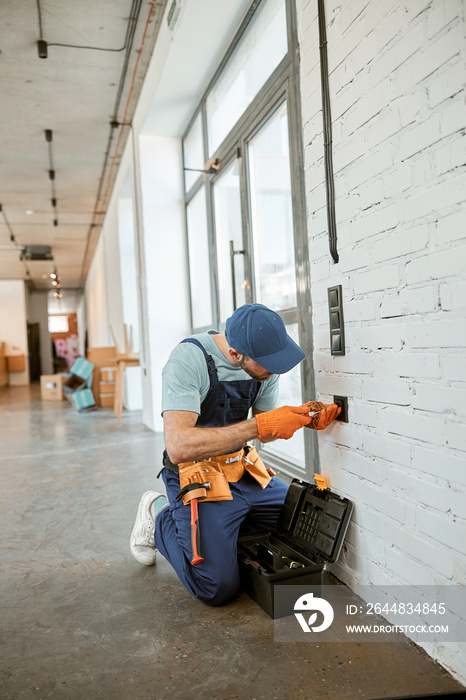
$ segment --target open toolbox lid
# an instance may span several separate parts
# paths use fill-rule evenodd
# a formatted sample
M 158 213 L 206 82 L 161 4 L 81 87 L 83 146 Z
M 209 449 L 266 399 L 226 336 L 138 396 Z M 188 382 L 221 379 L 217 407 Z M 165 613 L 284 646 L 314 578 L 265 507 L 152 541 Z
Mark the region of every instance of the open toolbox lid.
M 281 510 L 277 526 L 277 530 L 281 539 L 308 558 L 318 562 L 333 562 L 338 559 L 348 527 L 352 512 L 353 506 L 352 502 L 335 494 L 328 489 L 322 489 L 294 478 L 291 483 L 283 506 Z

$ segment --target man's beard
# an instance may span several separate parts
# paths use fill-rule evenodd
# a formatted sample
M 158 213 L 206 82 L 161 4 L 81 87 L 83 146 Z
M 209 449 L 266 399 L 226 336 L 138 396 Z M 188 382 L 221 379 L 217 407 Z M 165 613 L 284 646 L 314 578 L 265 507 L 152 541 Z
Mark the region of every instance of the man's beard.
M 253 379 L 262 382 L 267 380 L 270 378 L 271 374 L 267 372 L 267 373 L 259 375 L 255 373 L 248 369 L 245 365 L 245 361 L 244 356 L 239 360 L 238 359 L 239 364 L 244 371 Z

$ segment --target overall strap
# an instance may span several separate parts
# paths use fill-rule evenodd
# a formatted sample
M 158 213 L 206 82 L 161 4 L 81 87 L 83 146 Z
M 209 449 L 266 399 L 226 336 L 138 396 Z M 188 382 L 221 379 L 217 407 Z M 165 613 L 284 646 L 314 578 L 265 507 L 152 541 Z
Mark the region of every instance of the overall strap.
M 191 343 L 199 347 L 204 354 L 207 365 L 210 383 L 211 386 L 218 382 L 218 372 L 213 359 L 211 355 L 207 353 L 206 349 L 203 346 L 197 339 L 193 338 L 187 338 L 183 340 L 179 343 Z

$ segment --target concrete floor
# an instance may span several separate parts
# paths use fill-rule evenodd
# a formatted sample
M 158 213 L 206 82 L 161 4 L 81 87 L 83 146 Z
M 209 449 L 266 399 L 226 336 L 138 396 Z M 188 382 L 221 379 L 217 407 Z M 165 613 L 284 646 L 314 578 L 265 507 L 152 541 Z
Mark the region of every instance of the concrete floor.
M 0 696 L 2 700 L 61 698 L 75 700 L 99 698 L 118 700 L 202 698 L 206 700 L 328 698 L 335 700 L 371 699 L 435 693 L 440 694 L 461 689 L 460 684 L 412 643 L 339 644 L 273 643 L 273 622 L 245 593 L 236 602 L 221 608 L 211 608 L 194 601 L 182 587 L 168 563 L 161 556 L 156 567 L 143 567 L 131 557 L 128 542 L 140 494 L 156 485 L 162 447 L 161 437 L 142 427 L 140 413 L 125 413 L 119 422 L 108 409 L 77 413 L 67 402 L 41 403 L 38 387 L 0 389 L 0 519 L 2 536 L 1 598 L 1 667 Z

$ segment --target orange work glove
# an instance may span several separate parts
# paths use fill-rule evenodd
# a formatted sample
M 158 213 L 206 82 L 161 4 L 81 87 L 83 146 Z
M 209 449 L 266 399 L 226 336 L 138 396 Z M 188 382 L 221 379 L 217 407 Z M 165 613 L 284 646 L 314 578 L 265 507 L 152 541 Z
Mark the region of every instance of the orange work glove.
M 283 406 L 273 410 L 257 414 L 256 417 L 258 429 L 258 438 L 262 438 L 268 436 L 272 436 L 276 438 L 288 439 L 292 437 L 296 431 L 309 423 L 309 412 L 308 403 L 298 407 L 288 406 Z
M 311 417 L 306 427 L 318 430 L 326 429 L 341 412 L 341 407 L 337 406 L 337 404 L 325 404 L 320 402 L 312 401 L 306 404 L 309 413 L 315 413 Z

